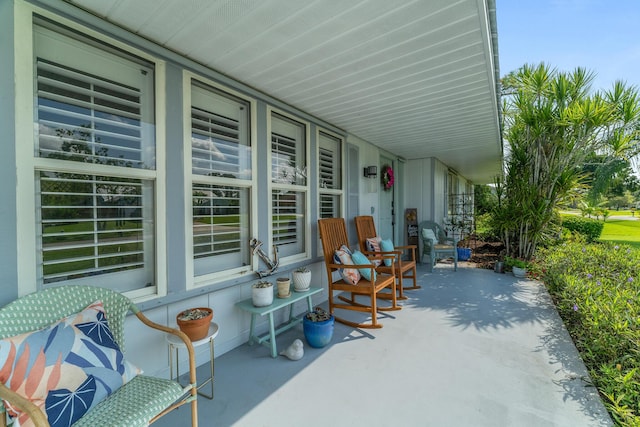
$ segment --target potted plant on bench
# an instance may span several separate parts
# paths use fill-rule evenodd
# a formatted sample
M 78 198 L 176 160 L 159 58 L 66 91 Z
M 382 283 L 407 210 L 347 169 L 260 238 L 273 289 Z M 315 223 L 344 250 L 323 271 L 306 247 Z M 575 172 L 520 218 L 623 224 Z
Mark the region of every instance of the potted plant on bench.
M 296 269 L 293 273 L 294 291 L 299 292 L 304 292 L 308 290 L 310 286 L 311 280 L 311 272 L 308 267 L 303 266 Z
M 274 293 L 273 288 L 273 284 L 268 281 L 262 280 L 252 285 L 252 301 L 254 306 L 259 307 L 263 307 L 271 305 L 273 302 Z

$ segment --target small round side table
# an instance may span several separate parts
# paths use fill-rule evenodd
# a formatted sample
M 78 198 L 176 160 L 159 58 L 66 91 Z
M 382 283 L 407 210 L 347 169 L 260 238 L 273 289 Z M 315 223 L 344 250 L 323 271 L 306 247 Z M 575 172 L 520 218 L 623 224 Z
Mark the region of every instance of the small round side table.
M 214 379 L 214 339 L 217 335 L 219 331 L 219 327 L 217 323 L 212 322 L 210 326 L 206 337 L 200 340 L 192 342 L 194 349 L 200 346 L 208 343 L 210 352 L 210 377 L 203 382 L 198 384 L 197 388 L 199 394 L 212 400 L 214 396 L 214 387 L 213 383 Z M 166 338 L 169 344 L 170 379 L 174 379 L 173 371 L 174 365 L 173 356 L 175 352 L 176 381 L 180 382 L 179 363 L 179 349 L 186 349 L 184 342 L 174 335 L 167 334 Z M 211 394 L 207 395 L 199 390 L 208 383 L 211 383 Z

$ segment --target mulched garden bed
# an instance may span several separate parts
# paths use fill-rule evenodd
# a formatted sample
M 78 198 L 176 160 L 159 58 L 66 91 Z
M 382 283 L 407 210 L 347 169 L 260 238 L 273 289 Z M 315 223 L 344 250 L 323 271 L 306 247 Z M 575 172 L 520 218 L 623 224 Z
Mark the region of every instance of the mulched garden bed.
M 475 263 L 478 268 L 490 269 L 494 270 L 494 265 L 496 261 L 501 259 L 504 255 L 505 247 L 502 242 L 497 241 L 481 241 L 473 238 L 469 238 L 459 242 L 458 247 L 467 247 L 472 249 L 472 255 L 468 262 Z

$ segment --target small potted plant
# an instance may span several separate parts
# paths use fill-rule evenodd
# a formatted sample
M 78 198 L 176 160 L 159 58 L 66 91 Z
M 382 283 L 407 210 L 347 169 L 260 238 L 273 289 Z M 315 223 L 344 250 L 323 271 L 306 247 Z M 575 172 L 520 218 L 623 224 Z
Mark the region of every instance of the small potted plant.
M 270 306 L 273 302 L 274 291 L 273 290 L 273 284 L 268 281 L 262 280 L 252 285 L 252 302 L 254 306 L 259 307 Z
M 305 265 L 296 269 L 293 273 L 294 291 L 299 292 L 303 292 L 308 290 L 310 286 L 311 280 L 311 271 Z
M 528 263 L 524 260 L 507 256 L 504 262 L 506 267 L 511 267 L 514 276 L 520 278 L 524 278 L 527 274 L 527 269 Z
M 329 313 L 320 307 L 316 307 L 313 311 L 306 314 L 303 319 L 303 331 L 306 340 L 311 347 L 317 348 L 321 348 L 327 345 L 331 341 L 333 333 L 335 320 L 334 316 Z
M 278 277 L 276 281 L 277 285 L 277 296 L 280 298 L 286 298 L 290 297 L 290 279 L 287 277 Z
M 212 309 L 207 307 L 200 307 L 196 308 L 190 308 L 179 313 L 176 317 L 176 321 L 179 329 L 189 337 L 191 341 L 197 341 L 206 337 L 208 332 L 213 315 Z

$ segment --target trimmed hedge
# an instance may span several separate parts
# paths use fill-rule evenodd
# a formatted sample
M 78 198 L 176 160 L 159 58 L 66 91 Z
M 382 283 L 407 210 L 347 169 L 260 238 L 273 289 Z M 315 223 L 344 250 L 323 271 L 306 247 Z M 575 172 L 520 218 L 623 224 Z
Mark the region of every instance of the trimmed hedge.
M 564 217 L 562 223 L 563 227 L 573 232 L 576 232 L 582 235 L 590 242 L 598 240 L 602 232 L 604 225 L 604 223 L 595 219 L 579 217 Z

